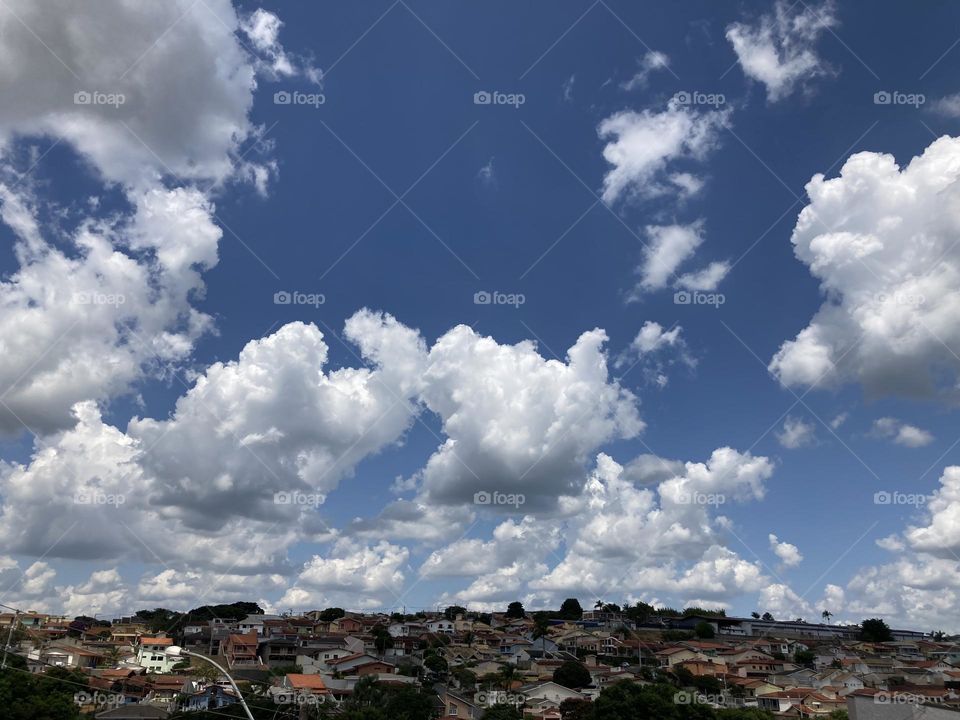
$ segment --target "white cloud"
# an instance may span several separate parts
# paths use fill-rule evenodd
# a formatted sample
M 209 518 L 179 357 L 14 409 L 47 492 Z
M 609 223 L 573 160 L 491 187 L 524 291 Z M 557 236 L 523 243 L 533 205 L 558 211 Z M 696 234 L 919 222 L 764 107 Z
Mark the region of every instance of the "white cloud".
M 649 50 L 638 63 L 638 70 L 630 80 L 621 83 L 621 88 L 627 91 L 631 91 L 637 88 L 641 88 L 646 86 L 649 77 L 655 72 L 669 68 L 669 58 L 665 53 L 653 50 Z
M 914 448 L 926 446 L 933 442 L 935 438 L 931 433 L 915 426 L 904 423 L 896 418 L 886 417 L 877 419 L 873 424 L 872 434 L 876 437 L 889 439 L 899 445 Z
M 792 236 L 795 253 L 819 280 L 826 300 L 811 321 L 794 339 L 783 343 L 769 367 L 785 386 L 837 386 L 846 382 L 860 382 L 871 396 L 894 394 L 921 396 L 954 394 L 960 362 L 950 348 L 960 344 L 960 326 L 954 320 L 960 312 L 960 253 L 955 240 L 960 230 L 960 140 L 943 136 L 901 170 L 891 155 L 868 152 L 857 153 L 847 160 L 838 178 L 828 180 L 818 174 L 805 186 L 811 203 L 801 212 Z
M 576 75 L 572 74 L 569 78 L 566 79 L 562 85 L 563 98 L 565 102 L 573 102 L 573 92 L 576 79 Z
M 621 111 L 603 120 L 598 127 L 599 138 L 609 141 L 603 151 L 603 156 L 611 166 L 603 180 L 603 200 L 610 205 L 622 198 L 646 199 L 669 193 L 685 196 L 701 185 L 700 179 L 688 172 L 681 172 L 671 168 L 678 161 L 688 163 L 702 160 L 719 145 L 719 132 L 729 124 L 729 111 L 699 110 L 680 104 L 675 98 L 660 113 L 648 110 L 641 112 Z
M 785 567 L 792 567 L 797 565 L 804 559 L 796 545 L 785 542 L 781 542 L 776 535 L 771 533 L 768 537 L 770 548 Z
M 194 5 L 188 0 L 174 0 L 154 7 L 116 0 L 90 5 L 58 0 L 40 6 L 28 0 L 11 0 L 0 15 L 0 77 L 7 91 L 18 98 L 0 108 L 0 145 L 19 135 L 45 134 L 64 138 L 99 169 L 106 179 L 137 188 L 154 184 L 169 171 L 189 180 L 225 181 L 237 171 L 237 149 L 254 131 L 248 119 L 259 59 L 250 56 L 237 40 L 240 22 L 229 0 L 212 0 Z M 77 92 L 123 94 L 123 104 L 74 103 Z M 258 39 L 267 40 L 267 26 L 260 21 Z M 268 49 L 277 50 L 275 35 Z M 261 20 L 270 13 L 253 14 Z
M 645 227 L 650 243 L 644 248 L 642 264 L 636 269 L 641 279 L 634 289 L 630 299 L 637 299 L 645 293 L 657 291 L 671 285 L 689 290 L 713 291 L 729 272 L 730 264 L 724 261 L 713 262 L 703 269 L 677 276 L 678 267 L 693 257 L 704 241 L 704 224 L 702 219 L 689 224 L 655 225 Z
M 940 115 L 951 118 L 960 118 L 960 93 L 955 93 L 935 100 L 929 106 L 930 110 Z
M 795 449 L 810 445 L 815 441 L 815 425 L 800 418 L 789 416 L 784 422 L 781 432 L 776 434 L 778 441 L 784 448 L 791 449 Z
M 525 509 L 555 506 L 559 496 L 578 492 L 583 482 L 585 464 L 598 447 L 613 439 L 634 437 L 645 427 L 638 415 L 636 397 L 610 378 L 603 346 L 607 335 L 598 329 L 583 333 L 567 354 L 566 361 L 544 359 L 531 341 L 505 346 L 488 337 L 480 337 L 470 327 L 458 326 L 438 339 L 429 352 L 422 396 L 428 408 L 440 417 L 446 438 L 421 471 L 423 496 L 431 501 L 452 504 L 470 503 L 478 491 L 525 494 Z
M 669 382 L 667 372 L 671 366 L 680 363 L 691 369 L 697 366 L 696 359 L 689 353 L 686 342 L 682 336 L 682 328 L 678 325 L 668 330 L 653 321 L 646 321 L 626 351 L 617 358 L 616 367 L 639 365 L 646 379 L 662 388 Z
M 722 544 L 726 521 L 712 514 L 727 503 L 763 498 L 765 481 L 774 469 L 768 458 L 756 457 L 727 448 L 715 449 L 707 463 L 664 463 L 663 480 L 654 488 L 634 486 L 622 466 L 602 454 L 582 496 L 566 500 L 561 506 L 564 512 L 566 555 L 548 574 L 530 583 L 531 589 L 563 597 L 579 593 L 586 596 L 612 592 L 624 593 L 641 586 L 648 592 L 665 592 L 681 598 L 700 598 L 718 601 L 743 593 L 758 590 L 764 580 L 759 565 L 743 560 Z
M 832 2 L 825 2 L 818 6 L 811 6 L 804 3 L 789 3 L 785 0 L 777 0 L 772 13 L 762 15 L 753 25 L 741 22 L 731 24 L 726 31 L 726 37 L 733 47 L 744 75 L 765 85 L 769 101 L 775 102 L 791 95 L 798 86 L 803 86 L 812 79 L 832 73 L 831 68 L 817 55 L 816 44 L 822 34 L 839 24 Z
M 418 334 L 387 316 L 361 311 L 347 321 L 346 337 L 356 343 L 369 367 L 337 369 L 324 373 L 328 348 L 316 327 L 291 322 L 269 337 L 249 342 L 235 362 L 213 364 L 179 400 L 169 420 L 132 419 L 126 433 L 103 422 L 94 402 L 77 404 L 75 427 L 37 440 L 30 464 L 0 466 L 0 536 L 5 547 L 39 555 L 101 558 L 140 555 L 148 562 L 182 560 L 198 565 L 219 564 L 248 572 L 283 565 L 286 549 L 300 537 L 329 532 L 313 511 L 362 459 L 400 440 L 418 410 L 414 398 L 426 353 Z M 149 539 L 164 536 L 162 545 Z
M 295 582 L 277 603 L 281 607 L 304 608 L 334 605 L 356 608 L 367 608 L 391 606 L 397 603 L 402 596 L 405 577 L 403 570 L 408 565 L 409 550 L 384 541 L 372 546 L 361 545 L 351 540 L 341 538 L 326 556 L 316 555 L 304 565 Z
M 68 425 L 72 404 L 89 399 L 103 400 L 125 392 L 148 369 L 158 372 L 188 357 L 195 341 L 212 326 L 210 317 L 193 309 L 190 300 L 204 288 L 200 272 L 215 265 L 221 231 L 211 222 L 211 205 L 195 190 L 150 190 L 130 198 L 137 204 L 133 216 L 119 225 L 87 219 L 70 238 L 70 251 L 42 238 L 30 199 L 0 184 L 0 218 L 18 232 L 16 249 L 21 267 L 0 285 L 0 339 L 5 361 L 0 372 L 0 383 L 6 390 L 0 414 L 0 429 L 11 431 L 23 424 L 36 431 L 51 431 Z
M 652 291 L 662 289 L 670 285 L 677 269 L 682 263 L 692 257 L 703 242 L 703 221 L 687 225 L 647 226 L 646 231 L 651 243 L 645 248 L 643 263 L 638 270 L 641 277 L 639 289 L 643 291 Z

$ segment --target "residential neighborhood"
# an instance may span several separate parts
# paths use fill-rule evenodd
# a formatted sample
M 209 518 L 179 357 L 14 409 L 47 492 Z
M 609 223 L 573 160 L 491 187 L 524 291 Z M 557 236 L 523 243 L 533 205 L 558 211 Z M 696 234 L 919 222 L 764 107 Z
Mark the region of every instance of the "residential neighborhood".
M 527 611 L 516 601 L 499 613 L 472 612 L 457 606 L 413 613 L 361 613 L 332 608 L 277 615 L 263 612 L 253 603 L 207 606 L 185 613 L 156 609 L 110 620 L 16 611 L 0 614 L 0 633 L 6 638 L 0 682 L 0 698 L 21 680 L 53 679 L 70 698 L 70 716 L 100 719 L 240 717 L 244 702 L 259 717 L 383 717 L 363 714 L 363 707 L 396 705 L 395 717 L 447 720 L 508 718 L 563 720 L 663 717 L 784 718 L 851 718 L 855 720 L 960 717 L 960 646 L 940 634 L 888 627 L 884 621 L 871 618 L 858 625 L 776 620 L 771 617 L 728 618 L 723 612 L 689 608 L 683 611 L 601 603 L 585 611 L 576 599 L 567 599 L 559 611 Z M 666 710 L 643 710 L 654 697 Z M 612 710 L 618 701 L 635 710 Z M 8 697 L 13 707 L 29 698 Z

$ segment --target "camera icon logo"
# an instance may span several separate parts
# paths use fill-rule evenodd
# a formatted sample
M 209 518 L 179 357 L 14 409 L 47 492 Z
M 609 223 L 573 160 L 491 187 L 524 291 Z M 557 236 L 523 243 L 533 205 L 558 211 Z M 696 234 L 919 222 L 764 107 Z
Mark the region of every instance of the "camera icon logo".
M 675 94 L 674 98 L 678 104 L 687 105 L 691 103 L 691 96 L 689 92 L 685 91 L 680 91 Z
M 886 491 L 880 491 L 874 494 L 874 503 L 878 505 L 887 505 L 891 504 L 892 500 L 892 496 L 890 492 Z
M 491 304 L 492 300 L 492 294 L 486 291 L 480 291 L 474 294 L 474 303 L 478 305 L 487 305 Z
M 281 105 L 289 105 L 292 101 L 292 97 L 290 92 L 286 91 L 279 91 L 273 94 L 275 95 L 273 96 L 274 104 Z
M 492 93 L 485 91 L 479 91 L 474 94 L 473 98 L 474 104 L 479 105 L 488 105 L 492 103 Z
M 480 491 L 474 494 L 474 504 L 481 505 L 487 505 L 491 504 L 492 500 L 492 494 L 486 491 Z
M 86 91 L 79 91 L 74 94 L 74 104 L 81 105 L 87 105 L 91 104 L 92 100 L 92 94 Z
M 691 304 L 692 300 L 692 294 L 688 291 L 682 290 L 674 293 L 674 303 L 680 305 L 687 305 Z
M 280 491 L 275 493 L 274 494 L 274 503 L 280 505 L 288 505 L 293 503 L 293 497 L 292 493 L 284 491 Z
M 292 294 L 286 291 L 278 291 L 273 295 L 274 304 L 283 305 L 287 305 L 291 304 L 292 300 Z
M 880 91 L 874 94 L 874 103 L 878 105 L 887 105 L 891 104 L 892 100 L 892 94 L 886 91 Z

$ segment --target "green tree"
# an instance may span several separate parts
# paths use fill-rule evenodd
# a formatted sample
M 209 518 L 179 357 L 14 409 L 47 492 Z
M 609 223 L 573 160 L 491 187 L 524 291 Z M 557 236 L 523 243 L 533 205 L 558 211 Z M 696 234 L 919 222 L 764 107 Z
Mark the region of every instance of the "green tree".
M 715 636 L 715 632 L 713 626 L 709 623 L 705 621 L 697 623 L 694 630 L 695 636 L 700 639 L 713 639 Z
M 893 640 L 892 634 L 885 621 L 879 618 L 872 618 L 863 621 L 861 625 L 861 630 L 859 636 L 861 640 L 869 642 L 888 642 Z
M 521 619 L 527 617 L 522 603 L 517 601 L 509 603 L 506 611 L 505 616 L 512 619 Z
M 553 677 L 553 681 L 567 688 L 576 689 L 587 687 L 591 684 L 592 679 L 588 669 L 581 663 L 572 660 L 568 660 L 558 667 L 554 672 Z
M 564 600 L 560 607 L 559 616 L 561 619 L 568 620 L 582 620 L 583 610 L 579 602 L 576 598 L 569 598 Z
M 772 621 L 775 619 L 774 618 L 771 613 L 767 612 L 763 612 L 762 619 L 766 621 Z
M 583 700 L 575 698 L 569 698 L 561 702 L 559 708 L 562 720 L 593 720 L 594 716 L 592 703 L 588 700 Z
M 345 616 L 345 612 L 343 608 L 335 607 L 327 608 L 319 613 L 319 619 L 324 622 L 331 622 Z
M 466 616 L 467 610 L 461 606 L 453 605 L 448 607 L 444 611 L 444 615 L 445 619 L 452 622 L 460 615 Z
M 81 717 L 78 706 L 73 699 L 78 692 L 89 692 L 86 678 L 81 671 L 50 667 L 44 674 L 30 674 L 22 657 L 7 654 L 7 668 L 0 672 L 0 716 L 7 720 L 75 720 Z
M 801 665 L 813 667 L 815 656 L 815 652 L 808 650 L 797 650 L 794 655 L 794 662 Z

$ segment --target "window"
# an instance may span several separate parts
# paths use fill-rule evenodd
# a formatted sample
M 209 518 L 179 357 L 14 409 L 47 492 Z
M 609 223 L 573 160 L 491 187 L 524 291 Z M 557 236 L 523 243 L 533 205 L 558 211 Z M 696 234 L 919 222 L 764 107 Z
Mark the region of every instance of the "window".
M 455 705 L 450 705 L 448 715 L 455 716 L 458 714 L 458 707 Z

